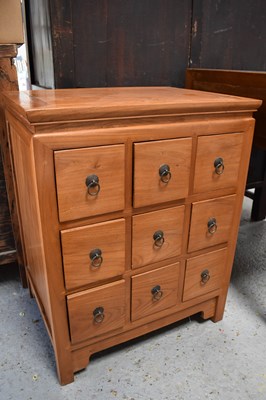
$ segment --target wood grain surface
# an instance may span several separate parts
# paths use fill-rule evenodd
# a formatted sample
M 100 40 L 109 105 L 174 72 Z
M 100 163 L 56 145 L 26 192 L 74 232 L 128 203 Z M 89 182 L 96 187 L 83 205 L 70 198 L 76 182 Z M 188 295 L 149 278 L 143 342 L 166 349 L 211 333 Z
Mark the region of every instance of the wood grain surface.
M 207 136 L 202 136 L 198 138 L 195 172 L 194 179 L 194 193 L 216 190 L 217 189 L 229 187 L 236 187 L 238 180 L 239 170 L 241 166 L 240 162 L 242 150 L 243 137 L 243 133 L 235 133 L 237 134 L 211 136 L 211 138 Z M 216 173 L 214 163 L 217 158 L 222 158 L 223 160 L 224 170 L 221 175 Z
M 222 249 L 217 251 L 206 253 L 203 255 L 191 258 L 187 261 L 186 265 L 186 269 L 184 286 L 183 297 L 183 301 L 186 301 L 196 297 L 201 296 L 207 293 L 217 289 L 223 286 L 225 274 L 226 267 L 226 263 L 227 249 Z M 202 282 L 202 278 L 201 276 L 202 272 L 208 270 L 210 278 L 206 283 Z
M 125 280 L 121 280 L 109 284 L 67 296 L 67 301 L 68 305 L 70 326 L 71 338 L 72 343 L 76 343 L 85 339 L 98 336 L 106 332 L 115 330 L 124 326 L 125 318 Z M 104 310 L 104 319 L 102 323 L 95 323 L 93 316 L 93 311 L 98 307 L 102 307 Z
M 236 195 L 221 197 L 214 199 L 198 202 L 192 204 L 192 209 L 189 238 L 188 252 L 190 252 L 209 247 L 220 243 L 227 242 L 229 238 L 235 209 Z M 215 218 L 217 222 L 217 231 L 211 235 L 208 231 L 208 222 L 210 218 Z
M 27 21 L 31 28 L 28 32 L 31 70 L 35 70 L 33 83 L 44 86 L 53 74 L 56 88 L 87 87 L 165 85 L 183 86 L 185 70 L 189 53 L 189 48 L 191 17 L 191 2 L 184 0 L 137 0 L 133 1 L 127 0 L 67 1 L 55 0 L 51 3 L 47 0 L 37 2 L 26 2 Z M 45 29 L 41 29 L 41 21 L 45 21 Z
M 177 294 L 179 271 L 179 263 L 177 263 L 148 272 L 133 276 L 132 279 L 132 302 L 131 315 L 132 321 L 142 318 L 148 315 L 153 314 L 173 306 L 177 303 Z M 151 290 L 158 285 L 159 285 L 162 292 L 162 297 L 158 300 L 154 299 Z
M 48 90 L 24 91 L 18 95 L 14 92 L 4 96 L 4 99 L 7 109 L 12 102 L 13 113 L 16 110 L 32 123 L 41 122 L 64 121 L 105 118 L 103 119 L 114 118 L 135 117 L 156 115 L 179 114 L 190 114 L 228 111 L 255 111 L 261 104 L 260 100 L 217 94 L 207 92 L 193 91 L 186 89 L 179 89 L 168 87 L 120 87 L 118 88 L 105 88 L 65 90 Z
M 62 248 L 66 288 L 69 289 L 90 284 L 91 283 L 122 275 L 125 270 L 125 219 L 118 220 L 95 224 L 79 228 L 75 228 L 61 231 Z M 98 267 L 93 266 L 90 254 L 94 249 L 100 249 L 102 253 L 102 264 Z
M 133 216 L 132 233 L 132 268 L 136 268 L 162 260 L 166 260 L 172 257 L 176 257 L 181 254 L 181 250 L 183 235 L 183 226 L 185 206 L 178 206 L 180 207 L 175 207 Z M 164 244 L 160 247 L 156 247 L 153 235 L 158 230 L 162 230 L 164 237 Z
M 183 139 L 179 139 L 151 142 L 137 143 L 134 147 L 134 208 L 152 204 L 161 203 L 186 197 L 188 193 L 190 170 L 192 141 L 190 137 Z M 159 171 L 163 165 L 168 165 L 170 169 L 171 177 L 168 183 L 162 182 Z
M 124 209 L 125 183 L 125 152 L 124 145 L 113 146 L 97 147 L 81 149 L 61 151 L 55 152 L 56 183 L 57 187 L 58 203 L 60 221 L 75 219 Z M 100 190 L 97 196 L 90 195 L 86 183 L 86 178 L 91 175 L 95 175 L 99 178 Z
M 50 325 L 52 320 L 51 313 L 51 307 L 47 283 L 47 276 L 42 237 L 42 228 L 40 222 L 39 206 L 37 199 L 37 193 L 36 178 L 34 174 L 34 158 L 31 137 L 22 126 L 20 133 L 25 133 L 21 137 L 11 125 L 10 130 L 13 158 L 14 156 L 14 166 L 16 177 L 16 190 L 20 195 L 19 207 L 23 240 L 26 251 L 27 263 L 28 270 L 32 278 L 34 283 L 38 289 L 38 294 L 45 310 L 46 316 Z

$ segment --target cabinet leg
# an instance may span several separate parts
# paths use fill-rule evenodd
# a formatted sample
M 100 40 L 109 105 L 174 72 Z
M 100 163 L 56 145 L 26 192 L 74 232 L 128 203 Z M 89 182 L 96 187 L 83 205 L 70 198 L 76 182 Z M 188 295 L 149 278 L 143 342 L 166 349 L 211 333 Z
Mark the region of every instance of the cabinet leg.
M 58 346 L 57 349 L 55 345 L 54 350 L 55 350 L 56 362 L 57 373 L 58 379 L 61 385 L 66 385 L 70 383 L 74 382 L 74 373 L 73 362 L 72 353 L 70 349 L 71 348 L 62 348 Z
M 70 383 L 74 382 L 74 374 L 72 370 L 70 371 L 69 372 L 68 367 L 66 371 L 64 368 L 59 371 L 57 367 L 58 378 L 61 385 L 66 385 Z
M 215 312 L 216 304 L 216 299 L 214 299 L 208 303 L 202 311 L 201 314 L 201 318 L 203 318 L 205 320 L 210 318 L 214 316 Z
M 217 302 L 215 313 L 213 317 L 210 319 L 214 322 L 217 322 L 223 319 L 225 305 L 226 299 L 226 294 L 225 294 L 218 297 Z

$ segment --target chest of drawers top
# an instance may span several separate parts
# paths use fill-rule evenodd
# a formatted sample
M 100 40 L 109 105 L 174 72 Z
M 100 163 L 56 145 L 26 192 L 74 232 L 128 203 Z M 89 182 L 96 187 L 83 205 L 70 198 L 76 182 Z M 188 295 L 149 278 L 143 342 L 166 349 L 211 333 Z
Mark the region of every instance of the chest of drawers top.
M 248 111 L 255 111 L 261 103 L 259 100 L 243 98 L 207 92 L 167 87 L 120 87 L 116 88 L 75 89 L 49 90 L 42 90 L 18 92 L 10 92 L 6 98 L 6 107 L 10 108 L 24 117 L 33 124 L 37 123 L 65 121 L 135 117 L 184 114 L 193 114 L 211 112 Z

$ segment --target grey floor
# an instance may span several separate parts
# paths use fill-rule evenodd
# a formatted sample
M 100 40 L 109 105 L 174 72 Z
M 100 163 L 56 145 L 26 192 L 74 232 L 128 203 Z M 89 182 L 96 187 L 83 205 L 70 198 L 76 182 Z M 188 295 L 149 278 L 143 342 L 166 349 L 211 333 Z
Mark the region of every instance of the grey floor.
M 196 317 L 182 321 L 167 328 L 94 356 L 86 370 L 76 374 L 75 383 L 61 387 L 57 381 L 53 351 L 36 305 L 35 300 L 29 298 L 27 291 L 21 288 L 16 270 L 4 268 L 0 269 L 0 400 L 7 400 L 50 400 L 70 399 L 107 400 L 111 399 L 136 400 L 176 400 L 218 399 L 227 400 L 266 400 L 266 221 L 249 223 L 250 200 L 245 199 L 232 278 L 224 317 L 223 321 L 215 324 L 210 321 L 202 322 Z

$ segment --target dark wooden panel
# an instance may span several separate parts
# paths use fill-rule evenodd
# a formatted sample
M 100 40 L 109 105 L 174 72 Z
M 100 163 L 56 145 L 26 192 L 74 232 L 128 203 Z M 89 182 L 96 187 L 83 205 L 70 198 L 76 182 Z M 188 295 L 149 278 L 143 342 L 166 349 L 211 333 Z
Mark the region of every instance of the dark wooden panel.
M 52 53 L 51 29 L 49 9 L 49 0 L 30 0 L 25 2 L 28 28 L 27 30 L 29 43 L 30 66 L 31 74 L 31 82 L 36 85 L 46 88 L 54 88 L 54 77 Z
M 109 19 L 108 30 L 108 72 L 108 86 L 121 85 L 165 85 L 184 86 L 184 70 L 187 66 L 190 31 L 191 1 L 163 0 L 116 0 L 109 2 L 109 8 L 108 15 Z
M 193 24 L 190 67 L 214 68 L 237 69 L 263 71 L 266 69 L 266 4 L 265 0 L 246 0 L 241 2 L 232 0 L 203 0 L 203 1 L 193 1 Z
M 86 1 L 80 0 L 76 0 L 73 9 L 74 44 L 75 74 L 75 83 L 77 87 L 100 87 L 107 86 L 107 47 L 108 43 L 107 34 L 107 17 L 108 9 L 107 0 L 92 0 Z
M 73 1 L 73 5 L 71 0 L 66 1 L 62 0 L 49 0 L 50 6 L 51 25 L 53 49 L 54 73 L 55 88 L 70 88 L 75 87 L 74 70 L 73 45 L 72 11 L 72 7 L 76 8 L 76 1 Z
M 183 0 L 178 1 L 172 0 L 106 0 L 92 1 L 76 0 L 73 9 L 73 27 L 76 86 L 80 87 L 103 86 L 162 85 L 183 86 L 185 70 L 188 59 L 191 13 L 191 1 Z

